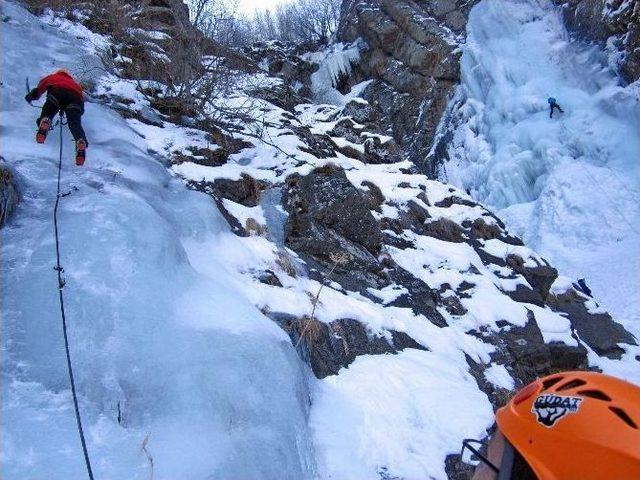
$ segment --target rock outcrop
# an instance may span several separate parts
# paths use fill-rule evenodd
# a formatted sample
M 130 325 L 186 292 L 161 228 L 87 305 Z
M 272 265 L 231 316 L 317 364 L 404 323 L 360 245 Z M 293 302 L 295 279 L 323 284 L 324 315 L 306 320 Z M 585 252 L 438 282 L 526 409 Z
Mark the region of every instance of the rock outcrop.
M 281 306 L 263 306 L 263 311 L 287 332 L 318 378 L 337 373 L 361 355 L 392 354 L 407 348 L 429 348 L 428 342 L 411 332 L 421 324 L 437 329 L 456 328 L 460 324 L 473 323 L 464 333 L 493 348 L 490 363 L 504 366 L 518 386 L 553 370 L 591 368 L 587 353 L 589 349 L 604 357 L 619 358 L 636 340 L 590 299 L 570 285 L 563 289 L 556 268 L 524 246 L 522 241 L 509 233 L 501 220 L 461 191 L 412 172 L 410 162 L 377 162 L 369 160 L 346 169 L 338 160 L 363 160 L 364 138 L 380 136 L 377 113 L 370 102 L 360 100 L 341 106 L 299 104 L 285 109 L 273 106 L 270 115 L 277 135 L 297 137 L 296 151 L 311 163 L 323 161 L 313 168 L 290 153 L 288 163 L 277 163 L 266 170 L 278 172 L 280 180 L 258 181 L 247 174 L 238 180 L 192 181 L 190 185 L 211 195 L 236 234 L 245 238 L 252 234 L 225 207 L 227 200 L 251 209 L 262 207 L 264 191 L 278 191 L 278 207 L 282 207 L 283 218 L 277 223 L 267 221 L 268 238 L 281 238 L 278 268 L 257 271 L 253 275 L 260 284 L 290 292 L 292 278 L 309 278 L 325 290 L 318 296 L 318 286 L 305 294 L 314 306 L 332 305 L 336 298 L 358 298 L 370 305 L 366 308 L 399 311 L 413 316 L 409 324 L 374 326 L 362 316 L 345 314 L 332 321 L 321 321 L 309 311 L 293 312 Z M 498 405 L 506 394 L 484 378 L 486 364 L 470 357 L 466 360 L 481 389 Z M 247 166 L 247 171 L 263 175 L 265 170 Z
M 375 300 L 372 291 L 401 286 L 405 293 L 388 304 L 410 308 L 441 328 L 470 313 L 467 300 L 483 294 L 472 278 L 482 278 L 481 268 L 494 272 L 510 287 L 503 287 L 502 293 L 525 307 L 527 313 L 523 325 L 514 325 L 507 321 L 497 321 L 497 329 L 481 328 L 470 332 L 485 342 L 496 346 L 492 361 L 505 366 L 521 384 L 553 370 L 588 368 L 587 346 L 603 357 L 619 358 L 624 351 L 620 345 L 636 345 L 636 340 L 607 314 L 595 311 L 593 302 L 571 286 L 564 291 L 551 290 L 558 277 L 557 270 L 522 246 L 522 242 L 508 233 L 498 218 L 453 189 L 443 198 L 434 197 L 426 183 L 418 186 L 416 199 L 409 201 L 396 218 L 375 218 L 370 212 L 395 205 L 380 192 L 365 184 L 357 190 L 341 169 L 329 165 L 306 175 L 289 177 L 282 201 L 289 214 L 285 232 L 286 244 L 306 262 L 311 276 L 322 279 L 318 272 L 330 273 L 333 284 Z M 336 336 L 332 327 L 307 318 L 299 319 L 287 317 L 279 322 L 296 343 L 305 323 L 311 321 L 315 326 L 312 337 L 302 339 L 302 344 L 315 372 L 323 376 L 333 373 L 336 368 L 347 365 L 359 354 L 392 353 L 400 349 L 395 340 L 364 333 L 360 322 L 346 319 L 339 322 L 342 334 Z M 459 273 L 465 278 L 457 287 L 442 282 L 436 292 L 413 269 L 409 272 L 394 259 L 415 249 L 416 260 L 420 254 L 419 244 L 424 236 L 461 245 L 451 250 L 453 256 L 470 248 L 483 262 Z M 549 341 L 545 328 L 558 329 L 545 323 L 547 312 L 555 311 L 569 318 L 565 341 Z M 500 394 L 478 374 L 479 384 L 490 397 Z M 459 221 L 453 219 L 462 207 L 472 216 Z M 333 260 L 341 255 L 349 259 L 343 266 Z M 471 371 L 483 371 L 470 360 Z M 505 250 L 501 255 L 495 250 L 498 244 Z M 433 271 L 434 266 L 424 265 L 426 271 Z M 412 188 L 401 183 L 396 188 Z M 440 218 L 434 219 L 435 211 Z
M 20 200 L 20 194 L 15 179 L 15 174 L 9 165 L 0 156 L 0 228 L 2 228 L 6 223 Z
M 294 250 L 304 252 L 319 261 L 329 263 L 332 255 L 347 254 L 353 263 L 367 267 L 376 263 L 376 257 L 380 252 L 382 235 L 377 222 L 370 211 L 369 203 L 364 195 L 350 183 L 342 169 L 326 167 L 304 177 L 293 176 L 288 178 L 288 184 L 283 201 L 285 208 L 290 214 L 286 232 L 287 244 Z
M 278 41 L 272 41 L 270 42 L 260 42 L 243 49 L 244 54 L 258 64 L 271 75 L 281 77 L 287 86 L 292 87 L 296 84 L 299 86 L 295 92 L 304 98 L 310 99 L 312 95 L 310 87 L 311 81 L 311 75 L 318 69 L 316 65 L 301 58 L 305 52 L 304 46 Z
M 370 290 L 377 290 L 396 284 L 402 285 L 406 290 L 406 298 L 394 300 L 393 305 L 410 306 L 436 324 L 442 325 L 446 323 L 435 307 L 435 294 L 428 286 L 414 278 L 387 255 L 383 254 L 384 223 L 377 220 L 371 212 L 375 207 L 377 193 L 368 187 L 366 193 L 353 185 L 341 168 L 329 165 L 316 170 L 307 176 L 292 175 L 287 180 L 287 185 L 283 195 L 283 205 L 289 214 L 285 229 L 285 244 L 300 255 L 311 268 L 311 276 L 321 278 L 320 272 L 332 272 L 332 278 L 346 290 L 357 292 L 365 297 L 378 301 Z M 335 261 L 341 258 L 345 261 Z
M 562 5 L 565 22 L 568 28 L 587 40 L 600 42 L 606 44 L 615 57 L 615 63 L 621 74 L 628 82 L 634 82 L 640 78 L 640 3 L 632 0 L 554 0 L 555 4 Z
M 331 375 L 337 375 L 341 369 L 349 366 L 359 355 L 375 355 L 394 354 L 407 348 L 426 350 L 426 348 L 419 344 L 404 332 L 390 331 L 388 336 L 375 335 L 368 331 L 362 323 L 352 319 L 344 319 L 335 321 L 328 324 L 306 318 L 302 319 L 284 315 L 272 315 L 273 320 L 281 326 L 290 336 L 295 345 L 304 331 L 304 337 L 299 347 L 302 355 L 309 363 L 315 376 L 321 379 Z

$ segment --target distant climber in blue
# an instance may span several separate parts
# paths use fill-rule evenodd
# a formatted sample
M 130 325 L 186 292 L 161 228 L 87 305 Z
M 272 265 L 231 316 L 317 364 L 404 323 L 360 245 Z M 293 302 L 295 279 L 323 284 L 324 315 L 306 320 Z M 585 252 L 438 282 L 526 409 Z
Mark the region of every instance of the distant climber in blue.
M 554 97 L 548 97 L 548 102 L 550 106 L 550 118 L 552 118 L 554 111 L 554 109 L 556 109 L 561 113 L 565 113 L 559 105 Z

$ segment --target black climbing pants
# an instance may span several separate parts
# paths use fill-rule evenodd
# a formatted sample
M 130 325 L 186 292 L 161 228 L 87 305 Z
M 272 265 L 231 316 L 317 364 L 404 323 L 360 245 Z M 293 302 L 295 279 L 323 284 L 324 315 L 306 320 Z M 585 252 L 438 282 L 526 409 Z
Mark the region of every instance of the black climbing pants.
M 59 111 L 63 111 L 66 115 L 69 129 L 71 132 L 74 140 L 83 139 L 88 144 L 84 130 L 81 123 L 81 118 L 84 112 L 84 102 L 75 92 L 62 88 L 52 87 L 48 89 L 46 101 L 42 108 L 41 115 L 36 121 L 38 127 L 42 117 L 47 117 L 52 120 Z
M 554 109 L 558 109 L 560 111 L 558 112 L 564 113 L 564 112 L 558 104 L 554 103 L 550 105 L 550 118 L 552 118 L 554 110 Z

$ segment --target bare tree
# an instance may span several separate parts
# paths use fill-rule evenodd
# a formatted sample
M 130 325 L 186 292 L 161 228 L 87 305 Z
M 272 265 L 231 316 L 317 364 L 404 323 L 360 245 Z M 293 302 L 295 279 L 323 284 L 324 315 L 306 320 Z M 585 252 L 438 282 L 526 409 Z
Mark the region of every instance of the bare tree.
M 208 37 L 225 46 L 236 46 L 246 44 L 244 36 L 251 32 L 250 24 L 239 14 L 238 10 L 239 0 L 190 0 L 189 3 L 191 23 Z
M 264 10 L 260 10 L 255 13 L 253 22 L 254 22 L 256 32 L 261 38 L 266 39 L 274 39 L 278 37 L 278 32 L 274 18 L 271 10 L 266 9 Z
M 280 5 L 276 10 L 277 28 L 279 38 L 290 41 L 312 42 L 326 45 L 337 29 L 340 18 L 340 0 L 298 0 L 288 4 Z

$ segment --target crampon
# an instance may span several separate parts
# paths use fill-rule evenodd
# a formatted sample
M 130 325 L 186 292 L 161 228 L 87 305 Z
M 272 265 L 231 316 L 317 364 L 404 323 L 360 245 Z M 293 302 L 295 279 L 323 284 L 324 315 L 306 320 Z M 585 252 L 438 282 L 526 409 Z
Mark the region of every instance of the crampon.
M 38 130 L 36 134 L 36 142 L 40 144 L 44 143 L 47 135 L 51 127 L 51 122 L 49 118 L 45 117 L 40 121 Z

